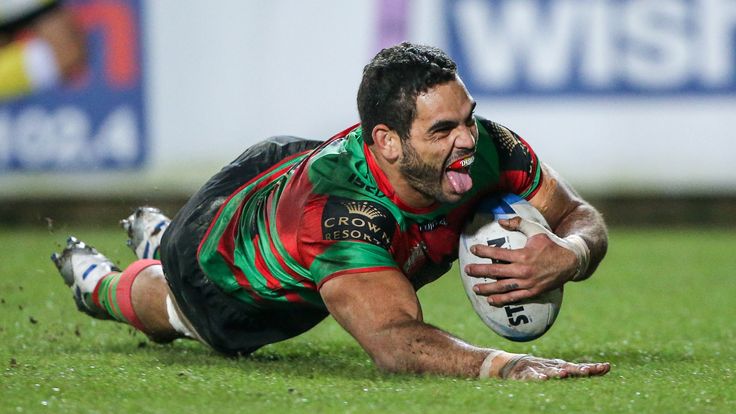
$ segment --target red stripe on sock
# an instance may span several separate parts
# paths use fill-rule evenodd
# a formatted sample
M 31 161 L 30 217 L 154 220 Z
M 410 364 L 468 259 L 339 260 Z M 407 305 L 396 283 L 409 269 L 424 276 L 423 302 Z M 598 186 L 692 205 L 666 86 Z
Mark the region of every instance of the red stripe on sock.
M 99 298 L 99 289 L 102 281 L 107 275 L 105 277 L 101 278 L 100 279 L 96 285 L 92 293 L 91 297 L 94 304 L 99 308 L 104 309 L 103 305 L 100 303 Z
M 146 268 L 155 265 L 161 265 L 160 260 L 147 259 L 143 259 L 132 263 L 122 273 L 116 291 L 116 301 L 125 319 L 133 326 L 141 331 L 145 331 L 145 327 L 136 315 L 132 305 L 132 285 L 138 275 Z

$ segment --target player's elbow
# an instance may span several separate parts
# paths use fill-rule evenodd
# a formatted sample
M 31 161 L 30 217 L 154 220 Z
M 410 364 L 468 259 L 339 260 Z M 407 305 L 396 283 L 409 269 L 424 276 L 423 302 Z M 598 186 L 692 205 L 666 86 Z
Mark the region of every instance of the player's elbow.
M 375 365 L 378 370 L 384 373 L 391 374 L 404 373 L 408 371 L 405 363 L 401 363 L 401 358 L 397 358 L 396 354 L 389 352 L 381 352 L 383 353 L 371 354 L 371 357 Z
M 369 336 L 358 339 L 362 347 L 367 353 L 378 370 L 385 373 L 395 373 L 399 372 L 398 359 L 396 355 L 396 349 L 386 340 L 386 336 L 378 332 L 377 332 Z
M 415 345 L 423 342 L 421 338 L 417 338 L 406 330 L 418 323 L 415 321 L 409 321 L 403 323 L 395 324 L 372 335 L 370 339 L 362 342 L 364 348 L 370 356 L 378 370 L 385 373 L 419 373 L 423 371 L 421 364 L 418 357 L 423 351 Z

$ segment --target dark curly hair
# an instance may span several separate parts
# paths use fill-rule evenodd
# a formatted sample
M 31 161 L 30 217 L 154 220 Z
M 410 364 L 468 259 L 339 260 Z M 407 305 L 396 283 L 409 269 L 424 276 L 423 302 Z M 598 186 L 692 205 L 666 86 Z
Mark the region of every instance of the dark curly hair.
M 366 143 L 373 144 L 372 131 L 377 124 L 384 124 L 397 132 L 402 139 L 408 139 L 411 126 L 416 114 L 416 100 L 417 96 L 435 86 L 455 79 L 457 72 L 457 65 L 447 54 L 438 48 L 405 42 L 398 45 L 381 50 L 364 69 L 362 79 L 357 96 L 358 109 L 363 130 L 363 136 Z

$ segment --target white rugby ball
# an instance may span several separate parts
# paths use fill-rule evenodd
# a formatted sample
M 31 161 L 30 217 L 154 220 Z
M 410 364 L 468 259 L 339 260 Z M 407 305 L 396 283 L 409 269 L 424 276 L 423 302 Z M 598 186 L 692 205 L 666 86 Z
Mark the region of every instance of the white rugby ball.
M 504 230 L 497 221 L 500 219 L 507 219 L 518 216 L 541 224 L 550 229 L 541 213 L 525 200 L 511 193 L 502 196 L 490 197 L 481 201 L 471 222 L 466 225 L 459 241 L 459 263 L 462 282 L 468 297 L 475 311 L 492 331 L 512 341 L 530 341 L 543 335 L 553 324 L 559 312 L 563 295 L 562 288 L 546 292 L 536 297 L 499 307 L 491 306 L 487 301 L 487 297 L 475 294 L 472 289 L 474 285 L 482 283 L 496 283 L 495 279 L 469 276 L 464 272 L 465 265 L 473 263 L 492 263 L 491 259 L 483 258 L 473 255 L 469 250 L 471 246 L 478 244 L 491 245 L 511 249 L 524 248 L 528 237 L 521 232 Z

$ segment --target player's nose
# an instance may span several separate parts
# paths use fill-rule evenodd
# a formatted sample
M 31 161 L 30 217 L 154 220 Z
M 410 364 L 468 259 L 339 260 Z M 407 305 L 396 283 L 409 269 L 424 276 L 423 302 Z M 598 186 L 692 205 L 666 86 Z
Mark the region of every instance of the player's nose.
M 474 149 L 476 144 L 476 139 L 471 128 L 467 127 L 463 127 L 458 130 L 458 135 L 455 140 L 455 146 L 459 148 L 466 149 Z

